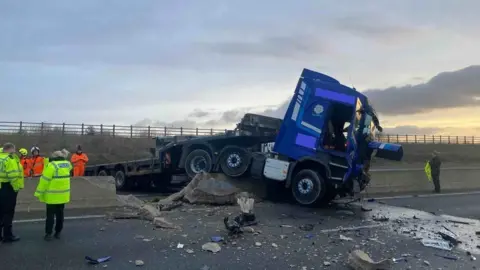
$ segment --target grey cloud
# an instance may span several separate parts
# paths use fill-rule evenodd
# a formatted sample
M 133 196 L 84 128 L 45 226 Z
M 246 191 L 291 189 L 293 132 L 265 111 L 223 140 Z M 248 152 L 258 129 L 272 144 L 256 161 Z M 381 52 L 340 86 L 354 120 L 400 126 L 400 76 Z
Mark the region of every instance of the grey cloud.
M 392 87 L 381 90 L 369 90 L 362 92 L 368 96 L 378 113 L 385 115 L 395 115 L 412 114 L 429 112 L 435 109 L 441 109 L 470 106 L 476 106 L 480 105 L 480 101 L 475 98 L 480 96 L 480 66 L 471 66 L 463 69 L 451 72 L 444 72 L 439 74 L 423 84 L 413 85 L 409 85 L 401 87 Z
M 201 118 L 203 118 L 210 115 L 212 113 L 207 111 L 206 111 L 196 108 L 198 109 L 194 109 L 190 114 L 189 112 L 188 117 Z

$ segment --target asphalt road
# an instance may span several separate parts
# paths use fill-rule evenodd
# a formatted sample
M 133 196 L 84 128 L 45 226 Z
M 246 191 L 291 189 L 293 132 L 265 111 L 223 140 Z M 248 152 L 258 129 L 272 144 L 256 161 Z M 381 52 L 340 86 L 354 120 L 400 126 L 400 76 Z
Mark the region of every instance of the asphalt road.
M 221 244 L 221 251 L 215 254 L 202 250 L 201 246 L 213 236 L 221 236 L 227 239 L 222 220 L 225 216 L 238 214 L 238 207 L 187 206 L 165 213 L 166 218 L 182 228 L 178 230 L 153 229 L 152 223 L 137 220 L 109 221 L 105 219 L 71 220 L 66 222 L 63 239 L 50 242 L 43 242 L 43 223 L 23 223 L 15 224 L 15 230 L 23 239 L 17 243 L 0 245 L 0 264 L 2 270 L 55 269 L 126 269 L 141 268 L 134 265 L 134 260 L 141 260 L 145 263 L 142 269 L 233 269 L 348 269 L 346 263 L 349 252 L 354 249 L 360 249 L 370 254 L 374 260 L 389 258 L 399 258 L 407 254 L 406 260 L 393 265 L 393 269 L 471 269 L 480 265 L 477 261 L 471 261 L 464 251 L 459 250 L 448 252 L 425 247 L 413 237 L 400 232 L 401 228 L 407 228 L 412 221 L 410 216 L 417 215 L 423 223 L 421 227 L 428 227 L 428 223 L 437 224 L 439 221 L 424 219 L 418 213 L 405 209 L 392 208 L 379 204 L 366 204 L 375 209 L 371 212 L 362 212 L 358 206 L 341 207 L 337 205 L 326 209 L 311 209 L 285 204 L 260 203 L 254 208 L 260 224 L 254 228 L 257 233 L 245 233 L 241 238 L 228 240 Z M 386 213 L 400 212 L 405 220 L 393 219 L 387 222 L 376 222 L 371 219 L 380 210 Z M 93 257 L 112 256 L 112 260 L 100 266 L 89 266 L 83 258 L 88 255 Z M 314 228 L 310 231 L 301 230 L 301 225 L 312 224 Z M 457 261 L 447 260 L 436 255 L 456 256 Z M 350 237 L 352 240 L 341 240 L 340 235 Z M 179 243 L 184 244 L 183 248 L 176 248 Z M 434 198 L 437 203 L 444 199 Z
M 480 219 L 480 192 L 475 194 L 445 194 L 437 195 L 433 194 L 429 195 L 421 195 L 413 197 L 408 197 L 385 199 L 380 199 L 377 201 L 383 202 L 389 205 L 416 209 L 428 212 L 433 212 L 437 214 L 445 214 L 475 219 Z

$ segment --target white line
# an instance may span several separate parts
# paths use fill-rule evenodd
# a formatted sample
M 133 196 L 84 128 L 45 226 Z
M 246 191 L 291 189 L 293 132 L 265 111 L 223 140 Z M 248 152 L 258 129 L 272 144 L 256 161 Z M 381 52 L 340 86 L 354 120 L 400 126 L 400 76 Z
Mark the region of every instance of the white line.
M 414 198 L 419 198 L 438 197 L 450 196 L 467 195 L 471 195 L 480 194 L 480 191 L 473 191 L 472 192 L 468 192 L 448 193 L 437 194 L 409 195 L 396 196 L 384 197 L 373 197 L 374 199 L 379 200 L 399 199 Z M 369 199 L 364 199 L 367 200 Z
M 66 217 L 63 219 L 68 220 L 73 220 L 92 219 L 103 218 L 106 216 L 104 215 L 86 215 L 82 216 L 76 216 Z M 45 220 L 45 218 L 39 218 L 37 219 L 30 219 L 18 220 L 14 220 L 13 224 L 14 223 L 29 223 L 40 222 L 44 222 Z
M 386 226 L 388 224 L 372 224 L 374 225 L 369 225 L 350 227 L 343 227 L 345 228 L 339 227 L 341 228 L 327 229 L 321 230 L 320 233 L 326 233 L 344 231 L 353 231 L 361 229 L 366 229 L 382 227 Z

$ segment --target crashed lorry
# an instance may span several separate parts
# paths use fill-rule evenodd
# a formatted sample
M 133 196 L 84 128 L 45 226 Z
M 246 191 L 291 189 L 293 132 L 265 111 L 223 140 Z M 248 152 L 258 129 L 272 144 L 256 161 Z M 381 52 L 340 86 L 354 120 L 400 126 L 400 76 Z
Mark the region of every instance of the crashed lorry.
M 372 156 L 399 161 L 403 158 L 403 149 L 401 145 L 378 142 L 374 140 L 376 131 L 381 129 L 377 115 L 366 96 L 331 77 L 304 68 L 283 120 L 254 114 L 246 114 L 234 130 L 218 135 L 201 137 L 187 136 L 179 136 L 168 138 L 156 138 L 156 148 L 152 149 L 153 158 L 110 164 L 103 164 L 87 167 L 87 174 L 100 175 L 111 175 L 115 177 L 117 188 L 122 189 L 140 180 L 154 188 L 162 187 L 170 183 L 174 175 L 186 175 L 190 178 L 201 172 L 220 172 L 232 178 L 250 177 L 256 180 L 279 185 L 290 191 L 297 203 L 304 205 L 310 205 L 329 202 L 337 196 L 352 196 L 364 190 L 370 180 L 369 168 Z

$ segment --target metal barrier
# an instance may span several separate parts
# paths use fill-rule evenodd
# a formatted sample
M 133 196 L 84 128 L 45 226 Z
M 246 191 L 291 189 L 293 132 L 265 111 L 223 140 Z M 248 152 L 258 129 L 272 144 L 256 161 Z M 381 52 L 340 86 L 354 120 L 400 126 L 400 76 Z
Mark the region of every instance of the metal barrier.
M 65 136 L 70 135 L 93 136 L 105 136 L 135 138 L 143 138 L 162 137 L 191 135 L 196 136 L 207 136 L 225 134 L 227 130 L 223 129 L 188 128 L 178 127 L 163 127 L 143 126 L 103 125 L 56 123 L 49 123 L 45 122 L 41 123 L 27 122 L 0 122 L 0 134 L 41 135 L 51 135 L 56 134 Z M 480 144 L 480 137 L 470 136 L 421 135 L 390 135 L 382 134 L 377 136 L 377 141 L 395 143 L 434 144 Z

